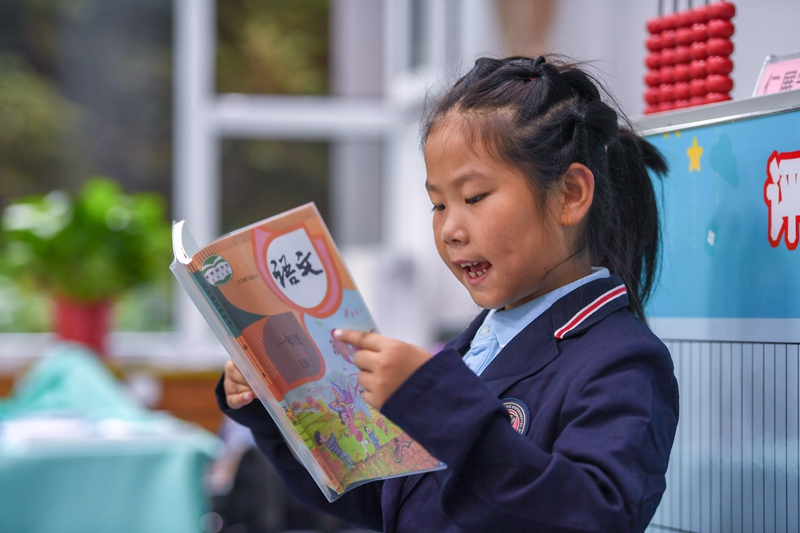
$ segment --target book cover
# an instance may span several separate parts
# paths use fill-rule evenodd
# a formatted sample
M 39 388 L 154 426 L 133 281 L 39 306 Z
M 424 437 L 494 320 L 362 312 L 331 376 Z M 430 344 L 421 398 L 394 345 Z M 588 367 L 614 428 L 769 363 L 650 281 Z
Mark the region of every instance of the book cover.
M 368 481 L 440 469 L 446 467 L 363 399 L 357 381 L 359 370 L 353 363 L 354 347 L 334 339 L 331 332 L 337 328 L 374 332 L 378 331 L 370 314 L 313 202 L 227 234 L 202 248 L 197 247 L 183 221 L 173 224 L 173 246 L 176 257 L 170 268 L 211 327 L 283 433 L 299 461 L 304 464 L 330 502 L 348 490 Z

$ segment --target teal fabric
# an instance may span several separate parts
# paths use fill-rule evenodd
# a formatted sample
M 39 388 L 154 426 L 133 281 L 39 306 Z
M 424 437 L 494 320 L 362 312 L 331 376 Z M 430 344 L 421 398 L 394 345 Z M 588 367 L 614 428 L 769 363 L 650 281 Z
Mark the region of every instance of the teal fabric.
M 144 420 L 153 417 L 151 413 L 129 396 L 101 361 L 90 351 L 77 344 L 57 344 L 39 361 L 30 370 L 20 383 L 16 386 L 10 399 L 0 402 L 0 420 L 33 414 L 50 413 L 72 414 L 90 419 Z
M 207 501 L 202 482 L 209 461 L 219 450 L 219 440 L 208 432 L 139 406 L 93 353 L 74 345 L 60 345 L 33 367 L 8 400 L 0 404 L 0 531 L 11 533 L 142 533 L 201 533 L 200 520 L 207 511 Z M 43 423 L 59 418 L 84 421 L 88 426 L 106 430 L 82 437 L 66 435 L 63 439 L 24 440 L 3 437 L 3 427 L 26 422 Z M 126 432 L 106 431 L 115 424 L 127 428 Z

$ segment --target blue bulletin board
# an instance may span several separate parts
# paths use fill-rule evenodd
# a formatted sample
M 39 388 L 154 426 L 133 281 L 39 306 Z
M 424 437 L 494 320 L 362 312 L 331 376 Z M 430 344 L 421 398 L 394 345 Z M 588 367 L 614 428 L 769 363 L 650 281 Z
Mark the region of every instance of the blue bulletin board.
M 667 159 L 670 169 L 668 177 L 656 185 L 661 216 L 663 244 L 660 281 L 647 308 L 653 329 L 663 338 L 705 340 L 800 342 L 800 248 L 798 244 L 797 228 L 800 221 L 800 108 L 770 109 L 748 115 L 720 116 L 715 120 L 694 120 L 690 112 L 684 113 L 685 123 L 641 130 Z

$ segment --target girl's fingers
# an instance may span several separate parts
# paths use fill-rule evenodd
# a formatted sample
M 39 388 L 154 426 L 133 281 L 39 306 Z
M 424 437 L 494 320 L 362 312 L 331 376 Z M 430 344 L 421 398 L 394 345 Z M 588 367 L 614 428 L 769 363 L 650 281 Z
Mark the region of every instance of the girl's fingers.
M 228 406 L 234 409 L 238 409 L 252 402 L 255 397 L 253 391 L 239 370 L 233 362 L 230 360 L 226 362 L 224 370 L 225 374 L 223 382 L 223 386 L 225 393 Z
M 358 384 L 365 393 L 371 393 L 372 387 L 372 383 L 371 383 L 374 378 L 370 372 L 363 371 L 359 373 L 357 380 Z
M 360 370 L 370 372 L 374 370 L 378 353 L 363 349 L 356 352 L 353 357 L 353 362 Z
M 244 377 L 238 368 L 233 361 L 229 359 L 226 363 L 224 368 L 225 376 L 232 381 L 236 383 L 247 385 L 247 383 Z
M 226 399 L 228 406 L 234 409 L 238 409 L 252 402 L 254 398 L 252 391 L 249 391 L 240 393 L 236 394 L 230 394 L 226 395 Z
M 381 341 L 385 338 L 378 334 L 352 330 L 336 329 L 333 333 L 335 338 L 359 348 L 375 351 L 379 351 L 382 345 Z
M 358 377 L 358 382 L 363 392 L 362 397 L 368 404 L 379 410 L 382 405 L 376 398 L 371 389 L 372 381 L 374 378 L 369 372 L 361 372 Z
M 368 404 L 376 409 L 380 410 L 383 404 L 378 403 L 374 395 L 370 392 L 365 390 L 362 397 Z

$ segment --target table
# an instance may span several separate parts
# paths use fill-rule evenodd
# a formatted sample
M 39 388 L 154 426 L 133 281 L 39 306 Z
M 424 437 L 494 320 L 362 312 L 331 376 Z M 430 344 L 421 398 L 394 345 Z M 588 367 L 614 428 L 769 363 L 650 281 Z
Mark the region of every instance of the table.
M 202 481 L 209 461 L 217 454 L 221 443 L 213 434 L 165 414 L 147 410 L 132 399 L 103 363 L 83 348 L 73 345 L 56 345 L 30 370 L 9 399 L 0 402 L 0 533 L 199 533 L 208 504 Z
M 99 532 L 164 533 L 201 532 L 200 520 L 208 509 L 202 482 L 207 463 L 216 452 L 218 443 L 215 437 L 200 430 L 182 430 L 174 433 L 132 438 L 84 438 L 55 442 L 42 439 L 26 442 L 4 439 L 0 443 L 0 531 L 11 533 L 86 533 Z

